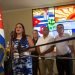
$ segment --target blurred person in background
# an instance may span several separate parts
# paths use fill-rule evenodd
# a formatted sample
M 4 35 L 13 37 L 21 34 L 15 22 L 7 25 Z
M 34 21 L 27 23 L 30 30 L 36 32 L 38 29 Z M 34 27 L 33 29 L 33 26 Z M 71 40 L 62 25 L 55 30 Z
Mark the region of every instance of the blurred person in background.
M 69 41 L 63 41 L 65 42 L 56 43 L 56 64 L 58 72 L 58 75 L 65 75 L 66 72 L 66 75 L 72 75 L 73 71 L 73 61 L 70 59 L 60 59 L 58 58 L 65 57 L 72 58 L 72 50 L 70 46 L 69 45 Z M 55 42 L 56 41 L 68 38 L 71 36 L 69 34 L 65 34 L 64 31 L 64 25 L 62 24 L 58 24 L 57 26 L 57 30 L 58 34 L 55 38 Z
M 39 61 L 38 57 L 32 57 L 32 65 L 33 75 L 38 75 L 39 67 Z M 32 35 L 33 33 L 33 42 L 35 46 L 37 42 L 39 37 L 38 36 L 38 31 L 37 30 L 33 30 Z M 32 52 L 31 51 L 31 55 L 36 56 L 38 56 L 37 48 L 35 48 L 36 50 Z
M 49 59 L 55 55 L 53 55 L 53 52 L 51 52 L 51 53 L 49 52 L 50 51 L 50 48 L 52 50 L 54 49 L 54 45 L 50 44 L 50 45 L 39 46 L 39 47 L 37 47 L 38 48 L 38 52 L 41 55 L 45 56 L 45 57 L 41 57 L 41 59 L 39 61 L 40 72 L 41 72 L 41 75 L 53 75 L 53 65 L 54 65 L 54 59 Z M 48 43 L 54 41 L 54 38 L 51 35 L 49 35 L 49 29 L 46 27 L 43 28 L 43 36 L 38 39 L 38 41 L 37 40 L 36 47 L 37 45 L 45 44 L 45 43 Z M 46 57 L 46 58 L 45 58 Z

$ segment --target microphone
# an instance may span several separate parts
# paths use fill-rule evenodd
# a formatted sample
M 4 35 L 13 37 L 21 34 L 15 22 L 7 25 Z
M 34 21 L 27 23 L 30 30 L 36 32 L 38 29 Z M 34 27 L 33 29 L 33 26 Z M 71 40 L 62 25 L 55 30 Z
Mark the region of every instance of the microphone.
M 13 40 L 14 36 L 14 31 L 11 31 L 10 36 L 11 40 Z
M 18 43 L 17 49 L 19 54 L 21 53 L 21 44 L 19 40 Z

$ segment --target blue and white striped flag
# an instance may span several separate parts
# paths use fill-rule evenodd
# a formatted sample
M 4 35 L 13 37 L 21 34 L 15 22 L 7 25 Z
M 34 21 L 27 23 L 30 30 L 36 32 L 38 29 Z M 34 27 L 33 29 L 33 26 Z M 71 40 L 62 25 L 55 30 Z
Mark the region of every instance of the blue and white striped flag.
M 0 9 L 0 73 L 3 73 L 4 71 L 3 67 L 2 66 L 2 60 L 4 56 L 4 52 L 5 42 L 4 31 L 3 22 L 2 15 L 2 11 Z

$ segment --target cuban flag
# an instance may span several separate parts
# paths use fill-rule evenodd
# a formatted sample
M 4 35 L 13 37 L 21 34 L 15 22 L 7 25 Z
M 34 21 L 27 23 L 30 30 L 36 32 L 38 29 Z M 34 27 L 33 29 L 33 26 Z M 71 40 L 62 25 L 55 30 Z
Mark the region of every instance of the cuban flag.
M 39 34 L 42 35 L 42 29 L 45 27 L 49 27 L 50 31 L 52 26 L 53 28 L 53 24 L 52 24 L 54 20 L 54 8 L 44 8 L 42 9 L 34 9 L 33 12 L 33 24 L 34 30 L 38 30 Z M 53 20 L 53 21 L 52 22 L 52 20 Z
M 2 16 L 1 9 L 0 12 L 0 45 L 4 47 L 5 47 L 5 43 L 4 30 L 3 21 Z
M 0 9 L 0 65 L 1 63 L 2 65 L 2 60 L 4 56 L 4 50 L 5 44 L 4 31 L 3 22 L 2 17 L 2 13 Z M 0 73 L 4 72 L 3 66 L 1 65 L 0 66 Z

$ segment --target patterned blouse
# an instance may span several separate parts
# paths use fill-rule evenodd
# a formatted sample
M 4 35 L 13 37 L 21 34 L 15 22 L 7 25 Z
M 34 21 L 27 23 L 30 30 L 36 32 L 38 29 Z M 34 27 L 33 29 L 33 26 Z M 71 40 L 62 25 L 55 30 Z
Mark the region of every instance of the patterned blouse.
M 13 72 L 14 74 L 13 75 L 32 75 L 32 57 L 29 56 L 27 56 L 25 54 L 29 53 L 29 52 L 23 52 L 23 55 L 22 56 L 19 56 L 17 57 L 16 58 L 15 57 L 13 58 L 13 62 L 12 63 L 13 64 Z M 18 55 L 20 50 L 17 49 L 18 46 L 20 42 L 20 46 L 21 46 L 21 48 L 28 48 L 29 46 L 27 38 L 25 39 L 18 40 L 16 39 L 13 42 L 14 43 L 14 49 L 18 52 Z M 14 56 L 15 56 L 15 55 Z

